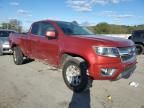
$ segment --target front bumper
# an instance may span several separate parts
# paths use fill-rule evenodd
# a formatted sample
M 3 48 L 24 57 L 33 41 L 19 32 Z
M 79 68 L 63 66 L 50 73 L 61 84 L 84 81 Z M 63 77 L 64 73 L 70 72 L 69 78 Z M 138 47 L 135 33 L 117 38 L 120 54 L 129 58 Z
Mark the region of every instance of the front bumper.
M 12 51 L 9 44 L 4 44 L 2 45 L 1 46 L 1 52 L 4 53 L 12 53 Z
M 125 79 L 129 78 L 133 73 L 135 71 L 136 67 L 136 65 L 132 65 L 132 66 L 125 68 L 125 70 L 116 78 L 119 79 L 124 78 Z
M 90 66 L 89 69 L 89 73 L 92 78 L 92 79 L 97 80 L 117 80 L 121 78 L 129 78 L 132 74 L 136 68 L 136 62 L 137 64 L 136 60 L 132 60 L 134 61 L 131 61 L 123 63 L 122 62 L 118 63 L 110 63 L 96 64 L 96 63 Z M 102 75 L 101 70 L 103 68 L 114 68 L 116 69 L 115 73 L 111 76 L 106 76 Z

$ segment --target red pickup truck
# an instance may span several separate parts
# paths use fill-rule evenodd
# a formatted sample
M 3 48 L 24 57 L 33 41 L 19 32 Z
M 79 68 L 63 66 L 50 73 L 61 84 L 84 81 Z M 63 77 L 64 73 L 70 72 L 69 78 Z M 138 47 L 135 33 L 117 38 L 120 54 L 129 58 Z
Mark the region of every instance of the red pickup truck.
M 30 28 L 29 32 L 26 34 L 11 34 L 9 38 L 10 45 L 13 52 L 13 57 L 15 65 L 21 65 L 25 58 L 37 59 L 44 61 L 49 64 L 58 68 L 62 68 L 62 72 L 64 81 L 69 88 L 76 92 L 81 92 L 86 89 L 90 86 L 93 80 L 116 80 L 122 78 L 129 78 L 134 71 L 136 67 L 136 60 L 135 47 L 134 43 L 130 40 L 120 38 L 112 37 L 108 37 L 99 35 L 95 35 L 87 29 L 80 26 L 72 22 L 68 22 L 48 20 L 44 20 L 42 21 L 34 22 Z

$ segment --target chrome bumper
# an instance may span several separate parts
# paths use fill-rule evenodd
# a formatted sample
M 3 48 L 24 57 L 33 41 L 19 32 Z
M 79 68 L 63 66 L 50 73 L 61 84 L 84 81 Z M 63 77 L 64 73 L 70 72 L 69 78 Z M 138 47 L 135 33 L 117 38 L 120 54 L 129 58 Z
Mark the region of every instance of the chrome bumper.
M 117 78 L 117 79 L 121 79 L 122 78 L 127 79 L 132 75 L 136 68 L 136 65 L 132 65 L 132 66 L 125 68 L 125 69 Z

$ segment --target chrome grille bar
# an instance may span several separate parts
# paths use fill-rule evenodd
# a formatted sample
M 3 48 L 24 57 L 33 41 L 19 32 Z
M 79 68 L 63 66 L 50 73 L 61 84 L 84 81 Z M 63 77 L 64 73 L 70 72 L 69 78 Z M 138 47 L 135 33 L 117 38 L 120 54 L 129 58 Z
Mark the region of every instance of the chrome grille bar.
M 119 50 L 120 56 L 122 61 L 125 62 L 136 59 L 136 51 L 135 46 L 131 46 L 133 47 L 120 48 L 118 48 Z

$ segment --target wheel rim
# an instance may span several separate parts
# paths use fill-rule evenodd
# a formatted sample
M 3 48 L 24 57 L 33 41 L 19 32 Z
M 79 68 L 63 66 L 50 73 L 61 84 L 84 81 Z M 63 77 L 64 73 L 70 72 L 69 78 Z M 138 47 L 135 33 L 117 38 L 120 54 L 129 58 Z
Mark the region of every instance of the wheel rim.
M 17 61 L 16 54 L 15 50 L 14 52 L 13 50 L 13 55 L 14 61 Z
M 66 73 L 66 77 L 68 82 L 73 86 L 78 86 L 81 82 L 81 75 L 80 70 L 77 66 L 73 65 L 71 65 L 67 68 Z

